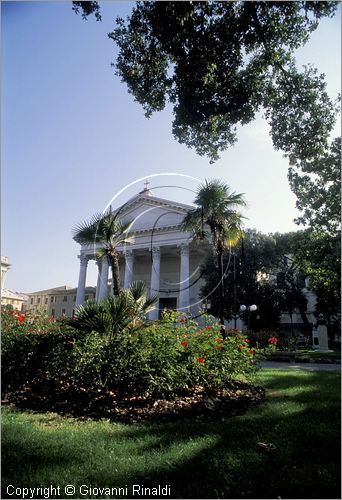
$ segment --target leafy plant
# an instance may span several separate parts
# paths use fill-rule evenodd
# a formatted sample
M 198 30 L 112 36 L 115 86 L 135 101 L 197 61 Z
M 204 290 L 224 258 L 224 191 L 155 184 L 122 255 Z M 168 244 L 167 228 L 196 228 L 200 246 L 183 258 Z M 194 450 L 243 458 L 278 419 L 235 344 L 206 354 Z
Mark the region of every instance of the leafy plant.
M 223 259 L 224 251 L 228 248 L 235 245 L 242 235 L 241 225 L 243 217 L 236 209 L 246 205 L 243 195 L 239 193 L 232 192 L 227 184 L 218 179 L 206 180 L 203 184 L 199 186 L 195 200 L 196 207 L 188 212 L 183 221 L 183 229 L 194 231 L 196 239 L 212 238 L 211 239 L 217 258 L 217 264 L 219 272 L 219 316 L 221 325 L 224 325 L 224 316 L 223 303 L 224 299 L 223 288 Z
M 147 314 L 155 305 L 157 301 L 157 296 L 148 297 L 146 285 L 142 282 L 133 282 L 128 289 L 122 291 L 120 295 L 110 296 L 100 302 L 92 301 L 87 301 L 86 304 L 79 306 L 76 311 L 75 317 L 69 320 L 69 325 L 79 330 L 88 333 L 95 332 L 113 337 L 117 336 L 126 330 L 130 331 L 141 328 L 144 323 Z

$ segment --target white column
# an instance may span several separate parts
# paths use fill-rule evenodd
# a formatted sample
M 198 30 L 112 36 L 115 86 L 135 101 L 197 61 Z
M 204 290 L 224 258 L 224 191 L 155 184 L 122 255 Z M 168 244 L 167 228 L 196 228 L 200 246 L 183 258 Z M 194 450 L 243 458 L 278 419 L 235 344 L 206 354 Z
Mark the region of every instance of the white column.
M 98 270 L 98 276 L 97 280 L 96 291 L 95 300 L 98 301 L 98 298 L 100 289 L 101 277 L 102 263 L 100 259 L 96 258 L 96 263 Z
M 124 288 L 128 288 L 132 282 L 133 275 L 134 257 L 133 250 L 126 250 L 125 255 L 125 267 L 124 284 Z
M 80 268 L 78 284 L 76 298 L 76 306 L 80 305 L 84 303 L 85 295 L 86 279 L 88 260 L 88 256 L 82 255 L 82 254 L 77 257 L 80 259 Z
M 150 291 L 151 295 L 155 295 L 159 292 L 160 282 L 160 247 L 152 247 L 152 259 L 151 280 Z M 159 313 L 159 304 L 157 301 L 156 307 L 149 314 L 149 319 L 154 320 L 158 319 Z
M 180 287 L 179 296 L 179 304 L 178 309 L 184 311 L 189 310 L 190 299 L 189 276 L 189 244 L 183 242 L 180 246 L 180 253 L 181 257 L 180 262 L 180 282 L 179 289 Z
M 108 274 L 109 266 L 107 257 L 104 257 L 102 260 L 100 285 L 98 297 L 98 301 L 102 300 L 108 296 Z

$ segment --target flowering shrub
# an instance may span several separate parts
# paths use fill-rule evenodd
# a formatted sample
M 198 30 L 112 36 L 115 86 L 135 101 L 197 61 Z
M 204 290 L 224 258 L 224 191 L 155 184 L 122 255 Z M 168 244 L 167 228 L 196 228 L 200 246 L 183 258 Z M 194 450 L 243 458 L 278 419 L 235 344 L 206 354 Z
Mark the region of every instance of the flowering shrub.
M 249 331 L 245 333 L 248 338 L 252 347 L 256 347 L 259 349 L 275 349 L 279 341 L 279 337 L 273 330 L 266 329 L 255 332 L 256 331 Z
M 162 320 L 147 327 L 140 333 L 140 354 L 142 363 L 145 367 L 144 379 L 146 384 L 146 390 L 150 393 L 168 395 L 187 389 L 196 385 L 201 385 L 210 390 L 222 389 L 233 380 L 239 378 L 248 379 L 249 375 L 255 371 L 254 359 L 257 354 L 257 349 L 250 349 L 246 337 L 237 330 L 223 338 L 221 334 L 221 326 L 213 318 L 208 316 L 204 317 L 205 324 L 201 326 L 194 320 L 174 312 L 167 312 Z
M 42 313 L 23 315 L 5 308 L 3 315 L 2 361 L 3 373 L 3 390 L 13 391 L 26 387 L 52 392 L 62 387 L 72 387 L 79 390 L 96 389 L 103 389 L 134 396 L 171 397 L 199 385 L 210 391 L 224 389 L 228 384 L 237 379 L 247 380 L 256 368 L 254 361 L 259 351 L 249 345 L 249 339 L 239 331 L 227 332 L 226 338 L 222 337 L 220 325 L 211 317 L 205 317 L 205 324 L 201 326 L 195 321 L 182 314 L 168 312 L 161 321 L 153 322 L 139 329 L 118 331 L 116 335 L 109 336 L 97 331 L 85 332 L 71 328 L 66 322 L 58 322 L 52 321 Z
M 269 344 L 274 345 L 276 346 L 278 343 L 278 339 L 279 341 L 278 337 L 272 336 L 270 338 L 269 336 L 268 342 Z
M 1 307 L 2 324 L 1 353 L 2 363 L 2 391 L 16 390 L 36 382 L 51 381 L 61 377 L 62 372 L 66 374 L 68 365 L 68 355 L 65 351 L 69 341 L 70 333 L 63 329 L 63 324 L 51 319 L 43 312 L 29 313 L 23 314 L 15 310 L 10 306 Z M 57 377 L 55 372 L 57 366 L 61 367 Z

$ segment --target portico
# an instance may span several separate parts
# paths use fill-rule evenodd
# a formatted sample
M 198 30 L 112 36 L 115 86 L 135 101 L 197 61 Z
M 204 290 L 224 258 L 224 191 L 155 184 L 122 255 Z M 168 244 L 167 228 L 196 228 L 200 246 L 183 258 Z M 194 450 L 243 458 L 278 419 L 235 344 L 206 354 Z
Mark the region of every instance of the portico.
M 143 281 L 149 289 L 151 295 L 158 295 L 159 299 L 158 306 L 150 314 L 150 319 L 158 319 L 162 308 L 171 304 L 179 310 L 189 312 L 198 312 L 200 305 L 199 293 L 201 284 L 200 273 L 200 267 L 208 250 L 207 246 L 200 246 L 192 240 L 192 233 L 182 231 L 181 224 L 186 213 L 192 207 L 185 205 L 154 197 L 150 191 L 145 189 L 119 209 L 123 220 L 132 221 L 132 232 L 133 240 L 131 244 L 124 246 L 118 246 L 121 283 L 125 289 L 134 281 Z M 101 300 L 111 292 L 109 284 L 109 268 L 107 259 L 98 260 L 96 256 L 96 248 L 82 245 L 79 257 L 80 261 L 80 267 L 76 306 L 84 302 L 87 268 L 90 260 L 94 261 L 98 267 L 98 274 L 96 300 Z

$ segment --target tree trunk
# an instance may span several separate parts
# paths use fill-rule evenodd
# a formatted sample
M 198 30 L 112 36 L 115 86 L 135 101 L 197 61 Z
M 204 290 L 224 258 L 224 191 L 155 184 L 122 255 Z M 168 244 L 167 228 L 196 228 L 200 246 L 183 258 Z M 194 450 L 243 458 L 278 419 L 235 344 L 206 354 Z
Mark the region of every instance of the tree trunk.
M 118 296 L 121 292 L 120 277 L 119 262 L 118 253 L 115 249 L 111 255 L 111 259 L 112 276 L 113 294 Z
M 219 279 L 219 316 L 220 322 L 222 326 L 221 327 L 222 334 L 225 336 L 224 317 L 224 297 L 223 276 L 223 252 L 219 251 L 217 255 L 218 259 Z
M 237 303 L 236 276 L 236 255 L 234 252 L 233 259 L 233 301 L 234 321 L 234 327 L 236 330 L 237 322 Z
M 302 320 L 306 331 L 311 335 L 312 331 L 312 326 L 307 317 L 306 311 L 303 307 L 302 305 L 298 304 L 298 309 Z

